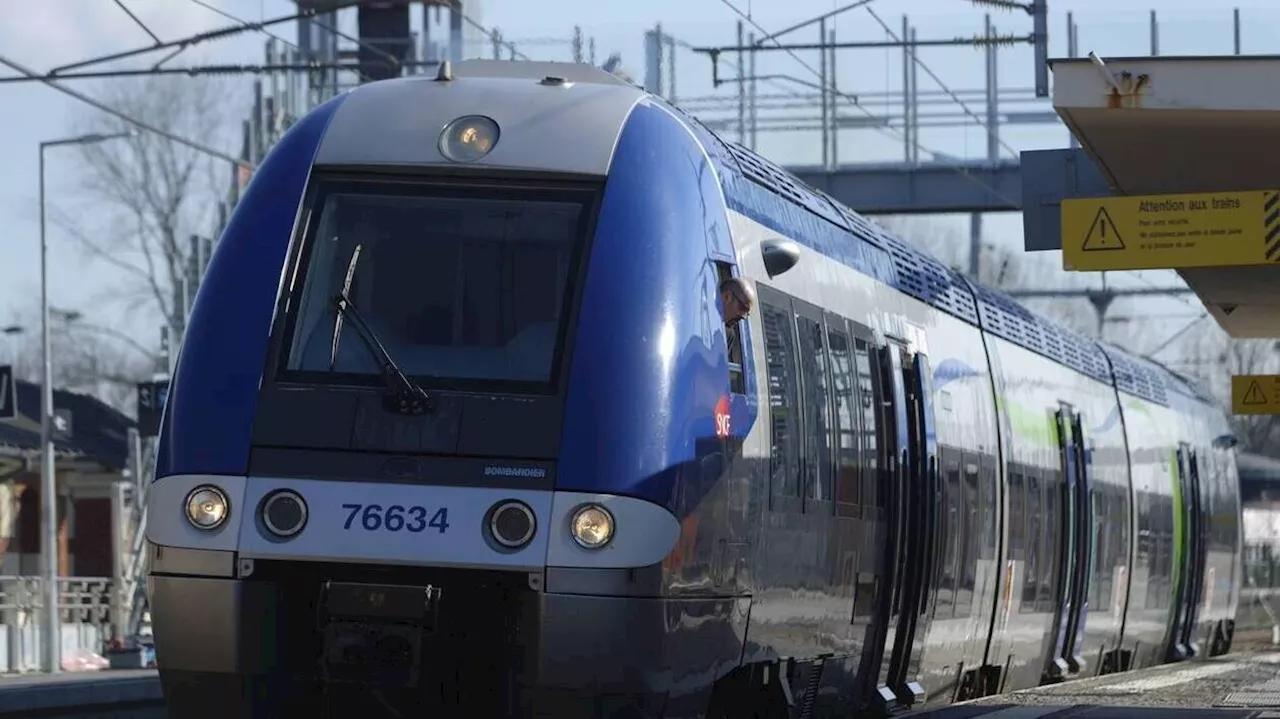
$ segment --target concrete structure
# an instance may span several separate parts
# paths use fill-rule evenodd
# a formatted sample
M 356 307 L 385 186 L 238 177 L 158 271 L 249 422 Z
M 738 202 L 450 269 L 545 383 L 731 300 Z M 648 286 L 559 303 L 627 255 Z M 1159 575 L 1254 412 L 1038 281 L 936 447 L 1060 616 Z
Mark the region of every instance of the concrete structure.
M 1054 79 L 1053 106 L 1101 172 L 1113 195 L 1140 195 L 1280 189 L 1280 57 L 1218 57 L 1120 58 L 1051 60 Z M 1185 269 L 1177 270 L 1221 326 L 1233 337 L 1280 338 L 1280 263 L 1265 265 Z M 1023 193 L 1043 194 L 1044 189 L 1024 186 Z M 1060 235 L 1049 247 L 1062 247 Z

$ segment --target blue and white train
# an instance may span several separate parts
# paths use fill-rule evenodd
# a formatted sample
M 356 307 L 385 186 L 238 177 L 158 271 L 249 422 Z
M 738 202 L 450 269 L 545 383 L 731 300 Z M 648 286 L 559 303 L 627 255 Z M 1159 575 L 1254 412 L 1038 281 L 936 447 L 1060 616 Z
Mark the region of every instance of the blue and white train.
M 594 68 L 565 64 L 468 61 L 427 76 L 372 83 L 336 97 L 299 120 L 262 163 L 218 244 L 194 305 L 164 418 L 149 517 L 151 609 L 161 680 L 175 717 L 380 716 L 390 707 L 457 717 L 828 717 L 912 710 L 1055 681 L 1227 652 L 1240 587 L 1240 505 L 1228 418 L 1199 389 L 1159 366 L 1068 332 L 960 275 L 645 91 Z M 745 277 L 758 291 L 756 310 L 727 333 L 717 289 L 727 277 Z

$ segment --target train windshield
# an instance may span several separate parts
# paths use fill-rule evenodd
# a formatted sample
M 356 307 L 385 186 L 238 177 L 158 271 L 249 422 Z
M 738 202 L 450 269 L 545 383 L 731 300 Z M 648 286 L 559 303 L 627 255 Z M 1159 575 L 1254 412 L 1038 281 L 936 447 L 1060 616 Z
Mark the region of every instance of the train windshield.
M 351 323 L 342 321 L 334 300 L 341 295 L 351 303 L 401 371 L 423 386 L 488 389 L 547 388 L 554 386 L 563 346 L 572 280 L 586 233 L 590 197 L 584 193 L 523 188 L 432 186 L 355 182 L 329 183 L 316 196 L 312 224 L 302 260 L 303 271 L 285 377 L 308 382 L 375 383 L 381 371 L 379 359 Z

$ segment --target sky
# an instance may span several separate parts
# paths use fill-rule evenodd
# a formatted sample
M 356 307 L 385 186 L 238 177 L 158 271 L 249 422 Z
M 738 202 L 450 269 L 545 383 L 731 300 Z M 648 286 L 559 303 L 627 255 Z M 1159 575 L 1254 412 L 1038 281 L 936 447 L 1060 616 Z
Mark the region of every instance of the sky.
M 464 5 L 474 20 L 501 33 L 534 59 L 567 60 L 574 22 L 596 41 L 598 62 L 614 51 L 621 54 L 624 68 L 639 80 L 644 76 L 643 33 L 660 22 L 666 32 L 694 46 L 734 44 L 738 18 L 726 0 L 484 0 Z M 32 316 L 39 299 L 37 147 L 40 141 L 73 135 L 94 109 L 39 83 L 0 83 L 0 282 L 0 326 Z M 1050 57 L 1066 55 L 1066 14 L 1071 12 L 1079 29 L 1079 50 L 1105 56 L 1150 54 L 1149 10 L 1158 10 L 1161 55 L 1230 54 L 1233 46 L 1231 4 L 1216 6 L 1197 0 L 1050 0 Z M 9 10 L 0 24 L 0 54 L 39 71 L 94 56 L 149 45 L 150 39 L 113 0 L 0 0 L 0 9 Z M 100 261 L 92 261 L 55 225 L 49 226 L 51 305 L 81 312 L 87 322 L 118 330 L 150 346 L 159 337 L 155 318 L 112 299 L 129 278 Z M 875 0 L 870 5 L 896 32 L 908 15 L 920 39 L 980 35 L 987 12 L 1001 32 L 1029 34 L 1030 17 L 961 0 Z M 846 50 L 837 58 L 836 74 L 842 92 L 865 98 L 900 89 L 901 50 Z M 164 41 L 229 25 L 229 21 L 189 0 L 124 0 L 125 5 Z M 919 56 L 948 90 L 960 93 L 972 111 L 981 114 L 985 104 L 979 91 L 984 83 L 983 51 L 971 48 L 925 48 Z M 51 150 L 45 170 L 49 205 L 74 209 L 87 229 L 104 213 L 81 202 L 75 150 Z M 763 28 L 776 30 L 847 4 L 846 0 L 731 0 Z M 261 63 L 265 36 L 250 32 L 201 45 L 172 62 Z M 1268 44 L 1280 26 L 1280 8 L 1271 0 L 1241 2 L 1244 54 L 1273 54 Z M 920 144 L 957 157 L 983 157 L 986 152 L 986 131 L 973 121 L 963 128 L 922 129 Z M 900 160 L 903 142 L 869 131 L 848 131 L 840 136 L 841 163 Z M 677 57 L 677 99 L 735 95 L 732 87 L 712 89 L 710 59 L 682 49 Z M 816 132 L 763 134 L 757 149 L 779 163 L 815 164 L 821 156 Z M 1113 314 L 1161 318 L 1172 332 L 1201 309 L 1195 298 L 1117 301 Z M 1002 93 L 1026 96 L 1033 85 L 1033 61 L 1029 47 L 1001 48 L 998 63 Z M 1069 135 L 1060 123 L 1003 127 L 1000 138 L 1014 150 L 1066 147 Z M 292 13 L 290 0 L 205 0 L 244 21 Z M 1018 214 L 986 216 L 983 242 L 1020 252 L 1023 231 Z M 842 15 L 831 24 L 840 40 L 885 40 L 884 32 L 862 8 Z M 1064 275 L 1059 253 L 1039 253 L 1031 259 L 1044 284 L 1097 284 L 1096 276 Z M 798 62 L 780 52 L 760 56 L 756 74 L 781 73 L 816 81 Z M 1166 286 L 1180 283 L 1172 272 L 1113 273 L 1112 286 Z M 935 216 L 928 225 L 967 243 L 967 219 Z M 226 102 L 248 111 L 250 78 L 246 76 Z M 100 80 L 73 80 L 67 85 L 92 96 L 102 93 Z M 809 28 L 787 38 L 798 43 L 817 40 L 817 28 Z M 1050 110 L 1048 100 L 1023 101 L 1017 109 Z M 920 71 L 919 90 L 936 92 L 940 85 Z M 292 24 L 273 27 L 272 31 L 290 40 L 297 38 Z M 960 111 L 957 105 L 945 101 L 921 111 Z M 1157 333 L 1132 350 L 1145 351 L 1161 341 Z M 13 350 L 0 333 L 0 362 Z M 816 53 L 807 53 L 805 61 L 816 66 Z M 354 33 L 353 15 L 343 28 Z

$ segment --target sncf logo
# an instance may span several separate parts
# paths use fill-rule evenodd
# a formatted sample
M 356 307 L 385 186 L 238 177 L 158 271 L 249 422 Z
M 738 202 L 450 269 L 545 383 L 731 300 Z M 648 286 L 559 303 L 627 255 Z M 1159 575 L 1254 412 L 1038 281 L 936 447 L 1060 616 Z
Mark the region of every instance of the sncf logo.
M 717 403 L 714 411 L 715 427 L 715 431 L 718 438 L 727 438 L 731 433 L 731 415 L 729 398 L 723 395 Z

